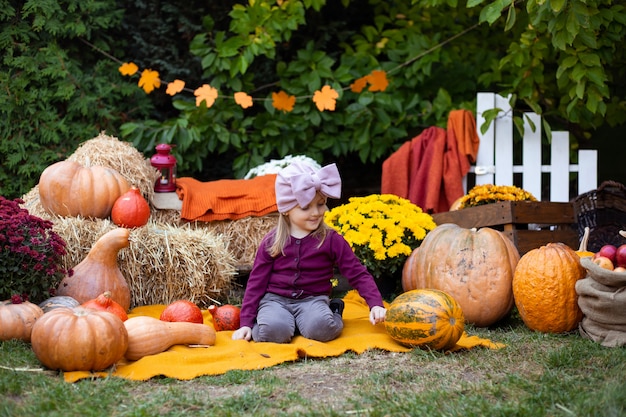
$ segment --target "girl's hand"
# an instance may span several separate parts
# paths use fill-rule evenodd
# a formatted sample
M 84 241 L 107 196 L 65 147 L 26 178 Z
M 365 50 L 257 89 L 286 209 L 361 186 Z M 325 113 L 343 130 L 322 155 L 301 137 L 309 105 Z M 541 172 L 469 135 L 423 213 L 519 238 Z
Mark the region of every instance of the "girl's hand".
M 244 340 L 248 341 L 251 340 L 252 332 L 251 328 L 246 326 L 242 326 L 242 327 L 235 331 L 232 335 L 232 339 L 235 340 Z
M 371 323 L 374 325 L 385 321 L 386 311 L 386 309 L 382 307 L 378 306 L 375 306 L 371 309 L 369 318 Z

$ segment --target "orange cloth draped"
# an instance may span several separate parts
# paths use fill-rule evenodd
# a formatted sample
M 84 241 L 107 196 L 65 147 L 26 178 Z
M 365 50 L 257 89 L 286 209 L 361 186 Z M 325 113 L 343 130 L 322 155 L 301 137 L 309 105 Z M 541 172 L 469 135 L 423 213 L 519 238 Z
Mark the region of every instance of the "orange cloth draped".
M 275 184 L 276 174 L 270 174 L 247 179 L 228 179 L 206 182 L 202 182 L 189 177 L 178 178 L 176 182 L 177 188 L 176 192 L 182 201 L 181 218 L 193 221 L 237 220 L 250 216 L 263 216 L 277 211 L 275 192 Z
M 354 289 L 344 296 L 345 308 L 343 313 L 344 329 L 339 338 L 329 342 L 319 342 L 296 335 L 291 343 L 249 342 L 241 340 L 232 340 L 232 331 L 218 331 L 215 345 L 208 347 L 190 347 L 182 345 L 176 345 L 162 353 L 146 356 L 136 361 L 121 360 L 110 370 L 99 372 L 88 372 L 82 371 L 64 372 L 63 377 L 66 382 L 74 382 L 85 378 L 102 377 L 118 377 L 131 380 L 144 381 L 156 376 L 164 376 L 181 380 L 188 380 L 204 375 L 219 375 L 231 370 L 258 370 L 308 357 L 337 357 L 348 351 L 360 354 L 370 349 L 378 349 L 394 352 L 409 352 L 411 349 L 398 343 L 388 336 L 383 323 L 373 326 L 369 321 L 369 308 L 364 299 Z M 480 347 L 499 349 L 506 345 L 476 336 L 468 336 L 465 332 L 450 352 Z M 140 315 L 158 318 L 165 307 L 164 305 L 136 307 L 129 313 L 129 317 Z M 212 319 L 207 310 L 203 310 L 204 324 L 213 326 Z
M 447 129 L 436 127 L 429 127 L 410 141 L 405 142 L 399 149 L 383 162 L 382 171 L 381 194 L 394 194 L 408 199 L 428 213 L 447 212 L 454 201 L 464 195 L 462 180 L 469 170 L 471 162 L 475 161 L 479 143 L 474 117 L 471 112 L 464 110 L 456 110 L 449 113 Z

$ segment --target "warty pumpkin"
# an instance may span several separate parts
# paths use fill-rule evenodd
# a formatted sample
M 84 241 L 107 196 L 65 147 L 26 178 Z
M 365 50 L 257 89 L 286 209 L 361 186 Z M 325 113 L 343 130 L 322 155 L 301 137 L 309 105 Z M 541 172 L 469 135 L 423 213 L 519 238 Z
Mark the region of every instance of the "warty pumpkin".
M 104 219 L 108 217 L 115 202 L 120 196 L 128 191 L 130 187 L 127 180 L 115 169 L 101 166 L 84 166 L 75 161 L 65 160 L 48 166 L 41 174 L 38 186 L 41 205 L 48 212 L 62 216 L 78 216 L 98 218 Z
M 95 243 L 83 261 L 73 268 L 73 274 L 64 278 L 60 283 L 55 294 L 62 296 L 69 296 L 75 299 L 81 304 L 97 297 L 104 292 L 109 291 L 112 299 L 117 302 L 126 312 L 130 307 L 130 289 L 117 263 L 118 251 L 130 245 L 129 239 L 130 231 L 124 228 L 116 228 L 102 235 Z
M 80 304 L 77 300 L 72 297 L 66 296 L 54 296 L 45 300 L 38 305 L 43 311 L 45 313 L 54 309 L 59 308 L 72 308 L 80 306 Z
M 384 323 L 386 330 L 390 337 L 402 344 L 412 347 L 426 347 L 436 350 L 446 350 L 453 347 L 463 334 L 465 322 L 461 306 L 447 293 L 432 289 L 419 289 L 405 292 L 394 299 L 388 307 Z
M 402 279 L 402 286 L 405 291 L 426 288 L 437 289 L 451 295 L 461 306 L 466 322 L 481 327 L 492 325 L 503 318 L 511 311 L 514 304 L 512 285 L 513 276 L 520 254 L 513 243 L 502 233 L 492 228 L 466 229 L 454 224 L 441 224 L 428 233 L 420 245 L 407 259 L 403 268 Z
M 14 339 L 18 339 L 26 342 L 30 342 L 32 329 L 35 323 L 44 313 L 42 309 L 37 305 L 27 301 L 19 303 L 13 304 L 11 300 L 8 300 L 0 302 L 0 340 L 2 341 Z
M 190 345 L 211 346 L 215 344 L 216 336 L 215 330 L 210 326 L 204 324 L 185 322 L 166 322 L 153 317 L 145 316 L 133 316 L 124 322 L 128 333 L 129 341 L 125 356 L 128 360 L 138 360 L 145 356 L 156 354 L 163 352 L 175 345 Z
M 525 325 L 532 330 L 549 333 L 560 333 L 573 330 L 582 319 L 582 312 L 578 305 L 575 287 L 576 282 L 586 276 L 586 269 L 581 265 L 580 258 L 573 249 L 562 243 L 549 243 L 544 246 L 532 250 L 523 255 L 518 264 L 513 278 L 513 289 L 515 304 Z
M 36 356 L 43 365 L 50 369 L 68 371 L 96 371 L 103 370 L 114 364 L 122 358 L 128 346 L 128 335 L 124 324 L 120 318 L 109 312 L 79 307 L 73 308 L 58 308 L 46 313 L 36 322 L 32 332 L 31 340 L 32 348 Z
M 142 195 L 140 191 L 137 187 L 131 187 L 129 191 L 119 197 L 115 202 L 112 208 L 111 215 L 112 221 L 118 226 L 126 228 L 132 228 L 144 226 L 148 221 L 150 217 L 150 207 L 147 201 Z

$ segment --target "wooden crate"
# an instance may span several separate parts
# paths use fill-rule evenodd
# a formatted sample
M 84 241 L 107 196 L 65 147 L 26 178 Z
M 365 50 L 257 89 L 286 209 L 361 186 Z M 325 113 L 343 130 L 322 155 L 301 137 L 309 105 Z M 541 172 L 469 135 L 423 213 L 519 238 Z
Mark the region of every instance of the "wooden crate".
M 514 243 L 521 255 L 533 249 L 551 242 L 563 242 L 576 251 L 579 245 L 579 237 L 576 225 L 573 205 L 569 203 L 539 202 L 519 202 L 505 201 L 496 203 L 454 211 L 433 214 L 432 216 L 436 224 L 453 223 L 465 228 L 472 228 L 489 227 L 503 232 Z

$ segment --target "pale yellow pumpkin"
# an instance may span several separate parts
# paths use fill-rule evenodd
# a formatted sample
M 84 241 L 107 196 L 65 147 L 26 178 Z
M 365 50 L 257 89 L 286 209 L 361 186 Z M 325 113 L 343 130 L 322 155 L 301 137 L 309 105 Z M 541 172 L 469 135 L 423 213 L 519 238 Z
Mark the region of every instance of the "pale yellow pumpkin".
M 404 291 L 419 289 L 437 289 L 450 295 L 460 304 L 466 321 L 482 328 L 493 324 L 505 317 L 511 310 L 514 304 L 512 288 L 512 279 L 519 257 L 519 252 L 510 240 L 502 233 L 491 228 L 473 229 L 466 229 L 454 224 L 442 224 L 429 232 L 419 247 L 409 256 L 403 268 L 402 285 Z

